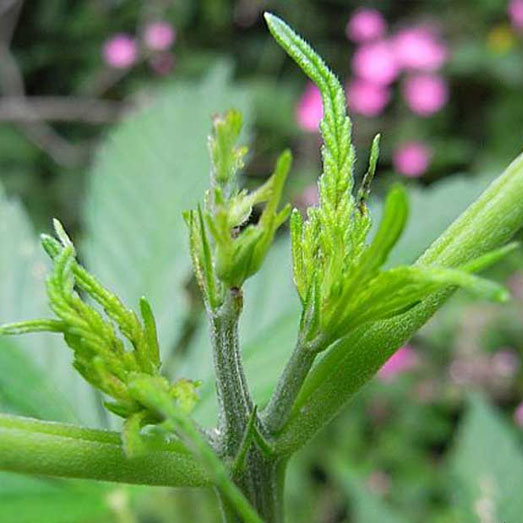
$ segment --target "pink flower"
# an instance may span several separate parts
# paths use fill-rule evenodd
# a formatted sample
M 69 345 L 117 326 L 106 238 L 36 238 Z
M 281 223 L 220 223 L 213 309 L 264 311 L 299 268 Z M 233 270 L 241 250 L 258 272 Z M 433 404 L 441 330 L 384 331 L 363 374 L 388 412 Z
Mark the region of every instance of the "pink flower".
M 510 290 L 513 297 L 517 300 L 523 301 L 523 271 L 519 270 L 512 275 L 508 280 L 507 285 Z
M 107 65 L 115 68 L 124 69 L 131 67 L 136 61 L 138 54 L 138 52 L 135 40 L 126 34 L 120 33 L 112 37 L 105 42 L 103 48 L 103 58 Z
M 399 74 L 399 70 L 393 49 L 389 42 L 385 40 L 381 40 L 376 42 L 362 45 L 354 54 L 352 62 L 353 72 L 361 78 L 369 82 L 385 85 L 389 84 L 395 80 Z
M 384 471 L 380 470 L 376 470 L 371 473 L 367 479 L 366 484 L 369 490 L 375 494 L 381 495 L 385 495 L 390 491 L 391 487 L 391 479 L 389 475 Z
M 371 117 L 377 116 L 382 112 L 389 101 L 390 97 L 390 93 L 388 88 L 382 85 L 372 83 L 359 79 L 355 79 L 347 85 L 347 97 L 349 108 L 356 113 Z
M 301 202 L 305 208 L 317 206 L 319 202 L 319 190 L 317 184 L 311 184 L 305 188 L 301 196 Z
M 383 37 L 386 30 L 386 23 L 380 12 L 374 9 L 365 8 L 361 8 L 356 10 L 348 22 L 346 28 L 346 34 L 349 39 L 355 42 L 360 43 Z
M 393 156 L 393 162 L 394 168 L 397 172 L 406 176 L 407 177 L 420 177 L 428 168 L 432 154 L 431 149 L 424 143 L 412 141 L 404 144 L 394 151 Z
M 515 422 L 518 426 L 523 428 L 523 402 L 521 402 L 516 408 L 514 412 L 514 420 Z
M 441 76 L 429 74 L 408 77 L 403 87 L 403 95 L 410 109 L 417 114 L 424 117 L 429 116 L 437 112 L 443 108 L 447 102 L 449 97 L 447 83 Z
M 408 371 L 417 366 L 418 362 L 418 357 L 414 349 L 408 345 L 405 346 L 397 350 L 394 354 L 382 367 L 378 373 L 379 379 L 386 381 L 391 381 L 401 373 Z
M 444 64 L 447 59 L 448 54 L 445 46 L 434 32 L 425 27 L 414 27 L 400 31 L 396 36 L 394 40 L 394 49 L 395 55 L 400 67 L 411 69 L 416 69 L 426 71 L 434 71 L 440 68 Z
M 163 51 L 169 49 L 175 41 L 176 33 L 173 27 L 168 22 L 162 21 L 158 21 L 149 24 L 145 27 L 144 38 L 145 45 L 150 49 L 156 51 Z
M 512 25 L 513 25 L 514 29 L 519 30 L 523 30 L 523 0 L 511 0 L 508 7 L 508 13 L 510 17 Z
M 520 361 L 516 352 L 510 349 L 503 349 L 498 351 L 491 357 L 490 364 L 491 370 L 494 375 L 503 378 L 510 378 L 516 374 L 520 365 Z
M 318 130 L 319 124 L 323 116 L 323 108 L 321 96 L 319 89 L 313 84 L 309 82 L 297 106 L 296 115 L 298 125 L 304 130 L 313 132 Z

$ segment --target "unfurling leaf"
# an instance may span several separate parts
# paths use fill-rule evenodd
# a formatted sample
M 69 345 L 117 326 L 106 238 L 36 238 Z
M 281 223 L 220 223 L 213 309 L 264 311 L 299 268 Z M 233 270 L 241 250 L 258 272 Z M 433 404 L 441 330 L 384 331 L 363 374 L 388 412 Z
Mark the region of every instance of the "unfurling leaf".
M 0 327 L 0 335 L 11 335 L 42 331 L 62 333 L 67 344 L 73 350 L 73 365 L 86 381 L 111 398 L 105 404 L 110 411 L 126 419 L 122 435 L 126 452 L 131 456 L 144 450 L 140 445 L 140 429 L 145 425 L 160 421 L 157 415 L 135 400 L 129 390 L 130 383 L 139 377 L 147 376 L 153 378 L 164 387 L 172 401 L 178 402 L 185 413 L 191 410 L 196 400 L 193 383 L 183 379 L 171 386 L 159 373 L 160 364 L 159 349 L 155 320 L 151 307 L 144 297 L 139 303 L 143 324 L 133 311 L 125 307 L 118 297 L 106 289 L 75 260 L 76 252 L 74 246 L 60 223 L 55 219 L 54 224 L 59 241 L 47 235 L 42 235 L 42 245 L 53 261 L 53 269 L 47 280 L 47 291 L 50 307 L 57 319 L 30 320 Z M 103 313 L 85 301 L 77 291 L 82 291 L 102 307 Z
M 241 116 L 237 111 L 231 110 L 222 117 L 215 117 L 213 133 L 209 140 L 209 145 L 212 163 L 211 188 L 207 195 L 204 208 L 184 213 L 189 230 L 191 251 L 194 269 L 207 304 L 213 311 L 223 302 L 224 292 L 228 289 L 241 287 L 246 279 L 258 271 L 272 242 L 275 232 L 288 217 L 290 210 L 288 206 L 278 210 L 285 181 L 290 169 L 292 157 L 289 151 L 284 151 L 278 159 L 274 173 L 263 185 L 253 192 L 238 189 L 237 173 L 243 166 L 243 159 L 248 149 L 236 145 L 241 128 Z M 266 203 L 258 223 L 245 225 L 251 214 L 254 206 L 261 203 Z
M 322 148 L 323 172 L 319 178 L 320 206 L 308 209 L 307 218 L 304 222 L 297 210 L 293 212 L 291 220 L 292 247 L 295 283 L 303 306 L 301 336 L 309 350 L 322 351 L 364 323 L 382 320 L 405 312 L 436 291 L 449 286 L 458 286 L 470 289 L 490 299 L 501 301 L 507 299 L 507 293 L 499 286 L 469 274 L 503 255 L 506 251 L 497 251 L 457 269 L 418 266 L 397 268 L 383 273 L 382 268 L 405 227 L 408 215 L 408 202 L 405 190 L 399 186 L 392 187 L 388 194 L 382 219 L 374 239 L 367 243 L 371 221 L 366 204 L 377 165 L 380 135 L 376 136 L 372 143 L 368 169 L 355 198 L 352 193 L 354 185 L 353 172 L 355 154 L 351 139 L 351 123 L 346 110 L 346 96 L 339 81 L 313 49 L 284 22 L 272 14 L 266 13 L 265 17 L 270 30 L 277 41 L 319 88 L 323 105 L 323 117 L 319 126 L 324 143 Z

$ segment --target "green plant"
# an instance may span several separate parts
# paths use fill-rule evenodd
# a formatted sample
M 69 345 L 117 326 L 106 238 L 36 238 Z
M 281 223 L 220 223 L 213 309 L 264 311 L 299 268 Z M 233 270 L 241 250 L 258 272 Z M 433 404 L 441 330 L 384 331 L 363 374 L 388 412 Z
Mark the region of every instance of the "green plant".
M 260 269 L 276 232 L 289 215 L 289 207 L 278 210 L 285 179 L 290 169 L 291 154 L 283 152 L 269 181 L 253 192 L 238 189 L 237 176 L 247 149 L 237 145 L 242 125 L 241 114 L 234 110 L 214 119 L 209 146 L 212 165 L 211 187 L 202 206 L 185 214 L 195 275 L 203 295 L 212 341 L 219 414 L 219 425 L 213 430 L 203 430 L 189 415 L 197 399 L 198 383 L 184 379 L 171 383 L 160 372 L 159 344 L 152 310 L 145 298 L 140 301 L 141 319 L 75 261 L 75 248 L 59 222 L 55 222 L 56 239 L 43 235 L 42 245 L 54 264 L 47 282 L 47 294 L 55 319 L 29 321 L 3 326 L 0 333 L 7 335 L 41 331 L 61 332 L 74 355 L 74 366 L 89 383 L 112 400 L 104 402 L 108 409 L 125 420 L 121 434 L 0 415 L 0 469 L 22 472 L 171 486 L 215 486 L 221 499 L 225 521 L 281 521 L 284 477 L 288 458 L 326 424 L 347 401 L 416 330 L 424 324 L 458 286 L 495 301 L 509 298 L 503 287 L 472 274 L 492 265 L 515 246 L 506 243 L 523 223 L 523 156 L 516 159 L 506 171 L 413 265 L 384 270 L 383 266 L 404 228 L 408 213 L 407 196 L 400 186 L 393 187 L 387 197 L 380 226 L 372 239 L 368 240 L 371 221 L 367 201 L 378 158 L 379 136 L 373 141 L 368 170 L 358 190 L 353 195 L 355 154 L 351 141 L 351 123 L 346 113 L 345 96 L 340 84 L 316 53 L 280 19 L 267 13 L 266 20 L 273 36 L 323 93 L 324 117 L 321 124 L 323 171 L 319 181 L 320 206 L 309 209 L 305 220 L 294 210 L 290 218 L 294 279 L 302 307 L 296 346 L 266 406 L 258 412 L 243 370 L 238 327 L 242 310 L 244 282 Z M 258 222 L 249 223 L 254 205 L 265 204 Z

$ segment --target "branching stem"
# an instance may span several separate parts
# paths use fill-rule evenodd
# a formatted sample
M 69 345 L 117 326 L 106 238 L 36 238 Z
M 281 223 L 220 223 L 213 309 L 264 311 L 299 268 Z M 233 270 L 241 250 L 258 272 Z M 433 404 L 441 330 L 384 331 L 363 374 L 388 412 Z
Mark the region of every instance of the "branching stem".
M 318 430 L 329 422 L 358 390 L 370 379 L 401 344 L 405 343 L 443 304 L 453 291 L 449 289 L 433 295 L 406 313 L 390 320 L 379 322 L 369 327 L 364 326 L 354 332 L 335 346 L 310 373 L 299 395 L 288 422 L 277 440 L 277 452 L 290 455 L 311 438 Z M 491 184 L 476 202 L 469 207 L 427 250 L 420 258 L 418 263 L 443 267 L 456 267 L 505 244 L 523 225 L 523 153 L 511 163 L 502 175 Z
M 284 426 L 292 410 L 294 404 L 307 375 L 311 368 L 317 353 L 311 350 L 298 341 L 295 348 L 282 373 L 278 381 L 270 400 L 262 414 L 262 421 L 267 432 L 271 434 L 277 434 Z

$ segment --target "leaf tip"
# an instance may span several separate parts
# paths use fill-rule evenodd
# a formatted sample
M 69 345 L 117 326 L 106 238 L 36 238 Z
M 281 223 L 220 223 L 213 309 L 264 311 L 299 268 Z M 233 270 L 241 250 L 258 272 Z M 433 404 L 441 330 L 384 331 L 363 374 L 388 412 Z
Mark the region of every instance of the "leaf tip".
M 270 12 L 266 11 L 263 15 L 270 32 L 275 38 L 278 33 L 281 33 L 282 27 L 286 25 L 284 21 L 277 16 Z
M 263 12 L 263 16 L 267 24 L 270 26 L 270 24 L 274 22 L 277 18 L 275 15 L 268 11 Z
M 281 154 L 280 159 L 286 166 L 288 163 L 289 167 L 291 163 L 292 163 L 293 157 L 291 150 L 287 148 Z
M 55 232 L 64 247 L 71 246 L 72 248 L 73 244 L 71 240 L 65 230 L 62 224 L 58 219 L 54 218 L 53 217 L 53 221 L 52 221 Z

